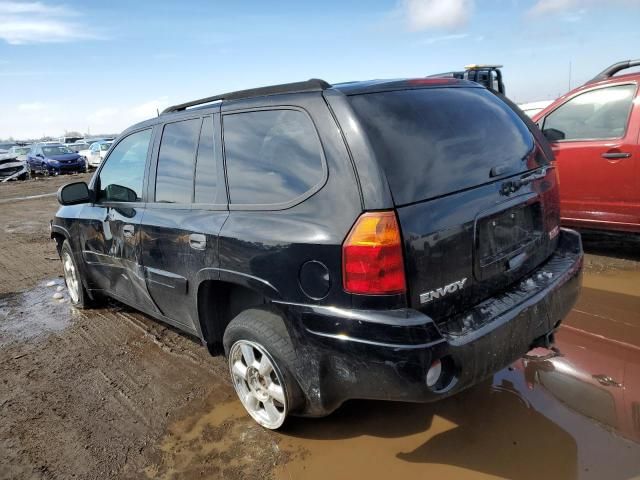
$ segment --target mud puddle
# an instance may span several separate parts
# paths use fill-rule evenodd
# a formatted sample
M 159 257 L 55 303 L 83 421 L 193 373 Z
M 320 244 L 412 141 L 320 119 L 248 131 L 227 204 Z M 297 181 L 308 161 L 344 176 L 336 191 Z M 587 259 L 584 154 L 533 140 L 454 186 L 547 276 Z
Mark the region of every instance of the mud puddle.
M 596 274 L 587 271 L 584 275 L 583 280 L 583 287 L 630 295 L 636 297 L 640 297 L 640 268 L 636 269 L 616 270 L 609 270 Z
M 61 279 L 42 282 L 35 288 L 16 295 L 5 295 L 0 301 L 0 347 L 14 341 L 25 341 L 45 334 L 62 330 L 70 325 L 77 311 L 70 306 L 66 287 Z
M 446 478 L 591 479 L 621 479 L 640 478 L 640 295 L 635 295 L 640 272 L 632 269 L 622 271 L 622 284 L 607 271 L 587 275 L 589 287 L 583 289 L 581 297 L 557 335 L 556 346 L 559 353 L 519 362 L 495 375 L 492 380 L 452 398 L 430 405 L 416 405 L 355 401 L 347 404 L 334 415 L 320 421 L 296 419 L 283 434 L 280 446 L 284 451 L 306 451 L 305 455 L 279 467 L 276 472 L 277 479 L 301 478 L 312 479 L 335 478 L 387 478 L 390 471 L 398 478 L 422 478 L 442 475 Z
M 190 478 L 223 478 L 233 480 L 270 478 L 272 470 L 279 465 L 286 463 L 292 457 L 291 453 L 282 452 L 278 446 L 279 434 L 261 428 L 247 415 L 230 386 L 227 390 L 213 392 L 195 412 L 191 411 L 187 417 L 172 424 L 159 446 L 160 456 L 157 462 L 145 469 L 146 478 L 157 479 Z
M 640 477 L 640 334 L 640 299 L 606 282 L 606 275 L 601 288 L 585 288 L 578 304 L 556 336 L 557 353 L 549 350 L 517 362 L 485 382 L 452 398 L 432 404 L 412 404 L 369 401 L 350 401 L 330 416 L 322 419 L 293 418 L 277 433 L 260 430 L 248 417 L 233 393 L 216 401 L 211 398 L 171 425 L 160 446 L 162 461 L 145 473 L 151 478 L 199 478 L 208 474 L 213 478 L 236 478 L 263 478 L 267 465 L 273 465 L 275 479 L 339 479 L 438 478 L 597 479 L 626 480 Z M 256 462 L 265 466 L 259 477 L 250 477 L 245 469 Z M 237 457 L 224 468 L 221 459 L 235 451 Z

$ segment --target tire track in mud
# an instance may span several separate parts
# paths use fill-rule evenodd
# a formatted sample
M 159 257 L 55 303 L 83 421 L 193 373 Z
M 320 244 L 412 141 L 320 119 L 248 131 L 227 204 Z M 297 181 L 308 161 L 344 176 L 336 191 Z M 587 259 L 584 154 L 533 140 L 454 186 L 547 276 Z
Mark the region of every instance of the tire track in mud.
M 60 331 L 46 331 L 32 335 L 26 343 L 18 333 L 7 333 L 4 347 L 0 348 L 0 376 L 5 387 L 0 394 L 3 416 L 0 433 L 0 457 L 8 459 L 0 468 L 0 477 L 19 478 L 66 478 L 74 474 L 87 478 L 119 478 L 123 476 L 136 476 L 152 461 L 159 461 L 160 455 L 155 446 L 173 415 L 195 399 L 207 397 L 214 389 L 227 396 L 233 393 L 226 380 L 226 367 L 222 359 L 212 359 L 197 342 L 151 320 L 143 315 L 118 304 L 111 304 L 101 309 L 78 311 L 66 304 L 58 304 L 50 298 L 55 288 L 40 286 L 35 290 L 41 301 L 24 304 L 22 294 L 16 297 L 6 314 L 27 328 L 40 328 L 38 317 L 49 302 L 56 307 L 56 316 L 68 316 L 67 328 Z
M 0 185 L 0 199 L 12 198 L 0 207 L 0 457 L 0 478 L 24 479 L 79 478 L 91 479 L 140 478 L 154 473 L 158 477 L 171 478 L 173 474 L 198 477 L 208 472 L 219 472 L 229 479 L 270 477 L 273 465 L 283 458 L 277 448 L 275 436 L 260 429 L 242 411 L 229 380 L 224 358 L 212 358 L 199 342 L 120 304 L 110 303 L 103 308 L 80 311 L 51 299 L 54 289 L 41 286 L 42 280 L 54 278 L 61 285 L 61 268 L 54 243 L 49 238 L 48 223 L 58 209 L 55 197 L 47 196 L 17 201 L 13 198 L 52 193 L 61 184 L 83 178 L 79 176 Z M 241 409 L 229 418 L 211 423 L 207 412 L 216 410 L 222 404 Z M 191 428 L 188 440 L 176 429 L 175 424 Z M 49 319 L 62 322 L 63 328 L 52 328 Z M 35 296 L 32 302 L 20 291 Z M 2 329 L 10 324 L 18 330 Z

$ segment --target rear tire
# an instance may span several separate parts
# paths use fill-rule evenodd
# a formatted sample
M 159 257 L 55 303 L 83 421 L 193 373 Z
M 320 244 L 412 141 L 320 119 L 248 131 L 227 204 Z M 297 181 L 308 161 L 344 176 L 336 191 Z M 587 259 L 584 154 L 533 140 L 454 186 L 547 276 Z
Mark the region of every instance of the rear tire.
M 298 409 L 304 400 L 300 387 L 291 372 L 295 366 L 297 357 L 283 320 L 278 314 L 267 310 L 251 309 L 242 312 L 230 322 L 224 333 L 223 342 L 233 384 L 237 394 L 246 410 L 257 423 L 268 429 L 279 429 L 290 413 Z
M 96 301 L 90 297 L 83 285 L 80 271 L 77 264 L 68 240 L 65 239 L 60 250 L 60 256 L 63 266 L 64 277 L 71 304 L 77 308 L 82 309 L 90 308 L 96 305 Z

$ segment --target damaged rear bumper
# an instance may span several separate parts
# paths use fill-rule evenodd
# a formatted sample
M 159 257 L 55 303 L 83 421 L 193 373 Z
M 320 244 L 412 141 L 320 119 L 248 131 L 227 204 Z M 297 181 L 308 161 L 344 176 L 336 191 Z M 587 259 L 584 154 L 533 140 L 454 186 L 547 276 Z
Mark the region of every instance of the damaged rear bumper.
M 388 311 L 367 311 L 308 305 L 282 305 L 292 320 L 292 336 L 298 347 L 301 363 L 296 376 L 308 399 L 304 415 L 323 415 L 331 412 L 347 399 L 360 398 L 423 402 L 432 401 L 448 396 L 483 380 L 521 357 L 534 346 L 545 343 L 574 305 L 580 290 L 583 256 L 580 236 L 574 231 L 563 229 L 555 252 L 544 264 L 509 290 L 487 300 L 458 316 L 438 325 L 429 317 L 413 309 L 403 309 Z M 440 361 L 443 371 L 437 383 L 427 386 L 426 373 L 436 360 Z

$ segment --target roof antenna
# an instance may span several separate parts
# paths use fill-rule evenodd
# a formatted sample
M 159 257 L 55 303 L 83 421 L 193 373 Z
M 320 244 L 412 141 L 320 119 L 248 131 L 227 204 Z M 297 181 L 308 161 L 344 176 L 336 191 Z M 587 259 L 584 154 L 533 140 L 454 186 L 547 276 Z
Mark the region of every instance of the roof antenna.
M 156 107 L 157 113 L 158 118 L 160 115 L 159 109 L 157 108 Z

